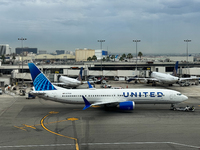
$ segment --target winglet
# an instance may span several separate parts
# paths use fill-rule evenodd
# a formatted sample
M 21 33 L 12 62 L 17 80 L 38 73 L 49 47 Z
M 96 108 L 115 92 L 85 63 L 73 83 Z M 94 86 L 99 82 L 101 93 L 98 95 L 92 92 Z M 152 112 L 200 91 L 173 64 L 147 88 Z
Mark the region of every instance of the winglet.
M 90 107 L 91 105 L 88 101 L 83 95 L 82 97 L 85 103 L 85 107 L 82 109 L 84 110 Z
M 88 80 L 87 82 L 90 90 L 91 89 L 93 88 L 91 84 L 90 84 Z

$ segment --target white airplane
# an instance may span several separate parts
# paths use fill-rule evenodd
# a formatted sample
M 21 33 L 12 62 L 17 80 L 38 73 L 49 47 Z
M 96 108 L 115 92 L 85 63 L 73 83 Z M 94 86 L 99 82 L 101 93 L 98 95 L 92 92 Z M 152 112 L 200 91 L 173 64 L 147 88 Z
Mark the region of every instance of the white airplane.
M 150 77 L 148 78 L 139 78 L 135 77 L 131 79 L 129 79 L 131 80 L 127 82 L 129 82 L 133 80 L 143 80 L 147 83 L 150 84 L 148 83 L 152 83 L 152 86 L 155 86 L 156 85 L 156 81 L 157 82 L 165 84 L 169 84 L 167 85 L 172 86 L 172 84 L 178 83 L 178 84 L 182 85 L 181 83 L 182 81 L 191 80 L 199 80 L 199 78 L 182 78 L 176 77 L 178 68 L 178 60 L 175 65 L 173 74 L 172 75 L 158 72 L 150 72 Z
M 76 79 L 65 76 L 58 75 L 58 77 L 59 83 L 53 83 L 53 85 L 64 86 L 70 88 L 75 88 L 85 83 L 88 83 L 86 82 L 82 82 L 82 73 L 83 67 L 81 67 L 80 71 L 77 78 Z
M 147 80 L 147 84 L 148 83 L 152 82 L 154 86 L 155 85 L 157 81 L 158 82 L 165 84 L 168 84 L 170 86 L 175 83 L 177 83 L 181 80 L 180 79 L 179 77 L 176 77 L 172 75 L 158 72 L 152 72 L 150 76 L 150 78 L 145 79 Z
M 64 86 L 70 88 L 76 88 L 81 85 L 83 84 L 87 84 L 87 81 L 82 81 L 82 75 L 83 67 L 81 67 L 80 71 L 77 78 L 76 79 L 65 76 L 58 75 L 58 77 L 59 83 L 53 83 L 53 85 Z M 90 83 L 94 85 L 95 82 L 93 81 L 89 81 Z
M 30 94 L 40 97 L 44 99 L 50 100 L 58 102 L 76 104 L 85 104 L 84 110 L 92 106 L 99 105 L 118 107 L 123 110 L 132 110 L 135 108 L 135 104 L 174 104 L 182 102 L 188 99 L 188 97 L 184 95 L 177 91 L 165 89 L 97 89 L 93 88 L 88 81 L 89 89 L 68 89 L 58 88 L 52 84 L 40 70 L 36 67 L 34 63 L 29 63 L 28 65 L 33 80 L 34 90 Z
M 82 84 L 83 84 L 82 81 L 82 73 L 83 67 L 81 67 L 79 74 L 77 79 L 71 78 L 66 76 L 62 76 L 60 75 L 59 74 L 58 79 L 60 83 L 53 83 L 56 85 L 64 85 L 68 87 L 76 87 Z

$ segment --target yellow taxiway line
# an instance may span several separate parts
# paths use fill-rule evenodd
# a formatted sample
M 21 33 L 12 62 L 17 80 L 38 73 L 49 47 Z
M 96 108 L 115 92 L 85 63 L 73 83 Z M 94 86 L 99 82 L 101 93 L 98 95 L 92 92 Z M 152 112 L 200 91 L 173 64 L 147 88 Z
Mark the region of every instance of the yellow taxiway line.
M 46 127 L 44 124 L 44 122 L 45 118 L 46 118 L 52 114 L 59 113 L 57 112 L 49 112 L 49 114 L 42 118 L 41 121 L 41 126 L 47 131 L 53 134 L 63 137 L 68 138 L 74 140 L 75 140 L 76 150 L 79 150 L 79 147 L 77 138 L 75 138 L 63 135 L 52 131 L 47 128 Z M 70 119 L 73 121 L 77 120 L 73 118 L 74 119 Z
M 29 128 L 36 129 L 36 126 L 41 126 L 47 131 L 53 134 L 63 137 L 68 138 L 74 140 L 75 140 L 76 150 L 79 150 L 79 147 L 77 138 L 75 138 L 67 136 L 60 134 L 57 133 L 52 131 L 45 127 L 47 126 L 44 125 L 49 124 L 57 123 L 67 121 L 75 121 L 80 119 L 76 118 L 68 118 L 65 120 L 56 121 L 52 122 L 44 123 L 44 119 L 48 117 L 48 116 L 52 114 L 56 114 L 59 112 L 50 111 L 52 112 L 49 112 L 49 114 L 42 118 L 41 122 L 40 120 L 40 124 L 32 125 L 23 124 L 23 127 L 13 126 L 15 127 L 25 131 L 27 131 L 26 128 Z

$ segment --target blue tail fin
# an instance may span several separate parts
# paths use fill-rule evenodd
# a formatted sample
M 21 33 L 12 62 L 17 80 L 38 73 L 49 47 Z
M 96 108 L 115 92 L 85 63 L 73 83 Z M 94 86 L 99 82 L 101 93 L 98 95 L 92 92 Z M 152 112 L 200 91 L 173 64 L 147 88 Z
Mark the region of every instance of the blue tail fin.
M 175 65 L 174 70 L 172 75 L 177 76 L 178 64 L 178 60 Z
M 82 73 L 83 67 L 81 67 L 78 78 L 77 79 L 78 81 L 82 81 Z
M 35 91 L 39 91 L 52 90 L 56 90 L 56 89 L 53 85 L 46 77 L 37 67 L 34 63 L 28 63 L 29 69 L 32 77 L 33 83 L 35 90 Z

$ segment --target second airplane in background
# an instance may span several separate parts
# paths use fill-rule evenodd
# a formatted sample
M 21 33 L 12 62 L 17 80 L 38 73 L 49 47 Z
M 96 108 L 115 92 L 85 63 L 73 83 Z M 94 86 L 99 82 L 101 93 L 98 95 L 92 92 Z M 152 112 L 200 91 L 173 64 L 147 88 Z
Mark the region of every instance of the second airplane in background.
M 82 81 L 82 76 L 83 66 L 82 68 L 81 66 L 80 71 L 77 78 L 75 79 L 70 77 L 59 75 L 58 76 L 59 83 L 53 83 L 54 85 L 63 86 L 67 88 L 76 88 L 81 85 L 83 84 L 87 84 L 87 81 Z M 90 81 L 91 84 L 94 84 L 94 82 Z
M 78 75 L 77 79 L 72 78 L 65 76 L 58 75 L 58 77 L 59 83 L 52 83 L 55 85 L 60 85 L 65 86 L 69 88 L 75 88 L 82 84 L 83 84 L 82 79 L 82 72 L 83 68 L 82 66 Z
M 192 77 L 188 78 L 182 78 L 176 77 L 178 68 L 178 61 L 177 61 L 174 68 L 173 74 L 168 74 L 157 72 L 150 72 L 150 77 L 148 78 L 138 78 L 136 77 L 128 81 L 129 83 L 132 80 L 143 80 L 147 83 L 150 84 L 148 83 L 152 83 L 152 86 L 155 86 L 157 82 L 171 86 L 176 83 L 179 83 L 177 84 L 181 85 L 181 82 L 189 80 L 199 80 L 199 79 L 195 77 L 193 79 Z

